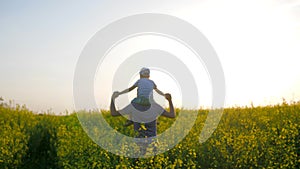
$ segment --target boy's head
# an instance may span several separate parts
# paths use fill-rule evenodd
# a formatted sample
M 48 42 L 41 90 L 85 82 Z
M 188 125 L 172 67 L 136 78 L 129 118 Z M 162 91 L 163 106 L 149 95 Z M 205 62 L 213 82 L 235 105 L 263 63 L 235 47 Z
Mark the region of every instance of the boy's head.
M 143 67 L 140 71 L 139 74 L 140 74 L 140 78 L 149 78 L 150 76 L 150 69 L 148 68 Z

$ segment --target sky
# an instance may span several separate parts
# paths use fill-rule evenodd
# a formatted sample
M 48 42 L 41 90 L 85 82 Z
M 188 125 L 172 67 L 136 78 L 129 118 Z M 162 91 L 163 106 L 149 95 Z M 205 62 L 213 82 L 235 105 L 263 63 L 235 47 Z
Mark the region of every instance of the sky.
M 76 109 L 73 102 L 73 79 L 77 61 L 83 49 L 91 37 L 105 26 L 126 16 L 143 13 L 158 13 L 172 15 L 187 21 L 199 29 L 211 43 L 217 53 L 223 67 L 226 84 L 226 107 L 234 106 L 257 105 L 278 104 L 284 98 L 288 101 L 300 101 L 300 71 L 299 67 L 300 55 L 299 47 L 300 43 L 300 0 L 226 0 L 176 1 L 172 0 L 158 1 L 140 1 L 136 0 L 120 1 L 92 1 L 88 3 L 81 1 L 0 1 L 0 96 L 6 100 L 12 100 L 16 103 L 25 104 L 31 109 L 37 112 L 45 111 L 50 109 L 56 113 Z M 159 82 L 163 79 L 168 82 L 159 84 L 164 90 L 173 92 L 175 102 L 177 106 L 181 106 L 180 93 L 180 86 L 176 85 L 176 80 L 159 71 L 154 71 L 151 77 Z M 96 74 L 95 83 L 95 97 L 99 108 L 106 108 L 110 99 L 103 99 L 106 95 L 108 98 L 113 90 L 122 90 L 121 88 L 113 89 L 109 86 L 101 85 Z M 198 79 L 199 88 L 202 98 L 201 106 L 207 107 L 211 102 L 211 90 L 207 75 L 200 76 L 195 72 L 193 72 Z M 152 42 L 160 41 L 152 37 L 141 37 L 141 39 L 130 39 L 119 46 L 119 51 L 112 51 L 112 53 L 128 52 L 124 46 L 136 51 L 152 47 L 155 43 L 150 44 L 144 43 L 139 48 L 132 44 L 143 42 L 143 38 L 152 38 Z M 163 49 L 180 52 L 170 40 L 165 39 Z M 135 74 L 124 87 L 130 86 L 137 78 Z M 102 90 L 109 91 L 103 96 L 97 92 Z M 109 71 L 99 71 L 109 77 Z M 132 93 L 128 97 L 135 97 Z

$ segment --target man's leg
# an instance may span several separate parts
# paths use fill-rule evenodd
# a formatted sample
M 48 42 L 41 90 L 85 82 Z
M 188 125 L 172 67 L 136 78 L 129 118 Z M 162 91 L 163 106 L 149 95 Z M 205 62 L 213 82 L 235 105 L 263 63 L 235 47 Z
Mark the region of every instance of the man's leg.
M 140 155 L 144 156 L 146 154 L 148 145 L 147 143 L 143 143 L 141 144 L 140 145 Z
M 126 127 L 127 127 L 133 124 L 132 117 L 130 113 L 129 118 L 130 119 L 127 119 L 124 125 Z

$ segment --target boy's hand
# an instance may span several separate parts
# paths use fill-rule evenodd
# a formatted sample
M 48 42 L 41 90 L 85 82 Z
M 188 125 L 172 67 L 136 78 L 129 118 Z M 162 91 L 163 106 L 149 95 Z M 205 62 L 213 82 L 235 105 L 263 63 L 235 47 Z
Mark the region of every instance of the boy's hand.
M 165 98 L 169 101 L 172 99 L 171 94 L 167 93 L 165 94 Z
M 115 91 L 112 96 L 112 99 L 114 99 L 118 97 L 119 96 L 119 92 L 117 91 Z

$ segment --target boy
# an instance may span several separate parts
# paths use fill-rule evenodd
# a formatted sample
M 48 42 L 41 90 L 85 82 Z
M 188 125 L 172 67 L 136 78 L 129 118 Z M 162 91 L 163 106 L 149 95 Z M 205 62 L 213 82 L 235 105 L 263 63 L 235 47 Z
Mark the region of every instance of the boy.
M 115 97 L 117 97 L 122 94 L 127 93 L 131 91 L 137 87 L 137 97 L 132 100 L 131 103 L 135 103 L 144 106 L 150 106 L 152 101 L 153 101 L 153 90 L 154 90 L 159 94 L 165 97 L 166 97 L 164 93 L 158 89 L 157 88 L 156 84 L 151 80 L 149 79 L 150 75 L 150 69 L 144 67 L 144 68 L 141 69 L 139 73 L 140 75 L 140 79 L 132 86 L 130 88 L 126 89 L 121 92 L 117 92 L 115 93 Z M 129 120 L 128 119 L 124 125 L 126 127 L 133 124 L 133 121 Z M 129 116 L 129 119 L 131 119 L 131 116 Z

